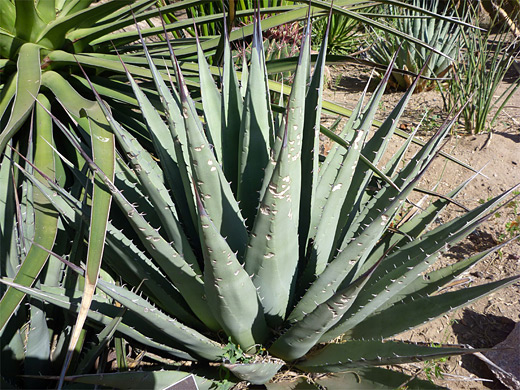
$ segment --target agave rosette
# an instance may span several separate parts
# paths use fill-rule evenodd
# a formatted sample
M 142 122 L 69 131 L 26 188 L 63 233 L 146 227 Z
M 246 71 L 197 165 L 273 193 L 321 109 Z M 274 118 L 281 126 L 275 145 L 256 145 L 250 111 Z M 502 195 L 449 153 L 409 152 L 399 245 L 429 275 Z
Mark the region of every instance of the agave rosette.
M 52 354 L 45 318 L 51 307 L 36 302 L 48 302 L 73 316 L 80 312 L 80 300 L 89 281 L 89 254 L 103 259 L 103 268 L 93 273 L 91 301 L 87 307 L 88 326 L 81 327 L 84 341 L 97 343 L 76 363 L 75 374 L 89 373 L 104 346 L 113 338 L 123 367 L 127 358 L 119 343 L 123 340 L 172 360 L 221 363 L 235 375 L 226 379 L 199 365 L 174 370 L 67 376 L 64 380 L 122 388 L 163 388 L 192 374 L 199 387 L 231 386 L 240 379 L 274 388 L 283 385 L 267 383 L 283 365 L 307 372 L 332 373 L 316 382 L 322 386 L 351 386 L 361 380 L 373 386 L 398 386 L 409 379 L 405 375 L 378 367 L 468 352 L 457 346 L 434 347 L 391 341 L 393 336 L 517 281 L 515 277 L 454 292 L 434 293 L 497 248 L 488 249 L 454 265 L 428 272 L 443 249 L 470 234 L 511 192 L 503 194 L 432 230 L 429 225 L 463 188 L 466 182 L 448 194 L 435 197 L 429 206 L 402 217 L 408 206 L 407 200 L 440 148 L 454 120 L 445 122 L 436 133 L 399 171 L 411 139 L 383 165 L 381 159 L 415 84 L 373 134 L 369 135 L 390 71 L 364 107 L 362 98 L 338 137 L 339 142 L 321 162 L 318 150 L 326 39 L 311 76 L 310 33 L 305 34 L 292 89 L 283 115 L 271 112 L 260 27 L 256 25 L 250 66 L 239 83 L 228 44 L 224 46 L 224 63 L 219 84 L 214 81 L 199 45 L 198 56 L 202 112 L 197 111 L 179 66 L 171 52 L 177 86 L 170 90 L 145 47 L 146 58 L 165 116 L 161 116 L 127 68 L 127 76 L 144 119 L 152 153 L 120 123 L 96 91 L 96 97 L 102 114 L 81 113 L 91 123 L 102 120 L 110 126 L 99 126 L 100 134 L 91 125 L 91 146 L 54 117 L 55 123 L 76 153 L 74 163 L 42 140 L 35 149 L 48 147 L 47 154 L 75 176 L 79 187 L 66 189 L 44 169 L 36 152 L 34 168 L 25 169 L 15 161 L 16 173 L 29 179 L 23 191 L 39 191 L 34 218 L 52 218 L 74 242 L 54 249 L 47 266 L 65 273 L 59 278 L 48 270 L 34 288 L 11 269 L 1 280 L 11 293 L 31 296 L 29 343 L 40 342 L 41 362 Z M 5 352 L 18 352 L 21 333 L 6 326 L 3 331 Z M 8 184 L 15 173 L 7 159 L 17 160 L 9 149 L 1 165 L 0 176 Z M 2 190 L 2 213 L 17 207 L 7 188 Z M 3 251 L 15 258 L 18 228 Z M 112 154 L 99 156 L 97 142 L 111 146 Z M 406 384 L 410 388 L 425 388 L 433 385 L 415 379 Z M 243 359 L 230 359 L 228 341 L 235 349 Z M 37 114 L 51 121 L 43 101 Z M 43 245 L 29 248 L 48 255 Z M 107 215 L 112 199 L 111 221 L 98 215 Z M 42 204 L 50 211 L 37 213 Z M 22 309 L 12 318 L 23 317 Z

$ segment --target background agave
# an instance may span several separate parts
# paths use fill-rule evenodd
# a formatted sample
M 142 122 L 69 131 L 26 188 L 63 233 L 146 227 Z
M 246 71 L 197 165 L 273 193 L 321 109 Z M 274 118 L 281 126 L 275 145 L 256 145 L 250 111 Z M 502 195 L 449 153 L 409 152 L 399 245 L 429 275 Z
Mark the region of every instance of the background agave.
M 19 362 L 25 359 L 25 373 L 54 374 L 53 362 L 61 363 L 71 331 L 55 325 L 61 319 L 72 325 L 71 316 L 88 316 L 87 326 L 77 322 L 72 338 L 85 345 L 85 354 L 64 360 L 75 374 L 65 380 L 122 388 L 163 388 L 193 373 L 199 388 L 232 385 L 238 378 L 259 384 L 267 383 L 283 365 L 307 372 L 341 373 L 317 382 L 324 386 L 347 386 L 359 382 L 396 387 L 411 378 L 377 367 L 466 352 L 458 346 L 433 347 L 392 341 L 390 337 L 516 281 L 518 277 L 438 295 L 437 290 L 497 248 L 480 253 L 449 267 L 428 272 L 444 247 L 458 241 L 474 230 L 509 195 L 509 191 L 445 224 L 429 230 L 429 225 L 466 183 L 446 195 L 436 194 L 430 205 L 420 210 L 406 202 L 438 151 L 454 120 L 448 122 L 400 169 L 412 137 L 383 165 L 382 156 L 416 83 L 377 130 L 368 137 L 389 73 L 364 107 L 361 99 L 323 163 L 317 153 L 326 40 L 310 78 L 310 34 L 306 32 L 287 106 L 282 113 L 271 111 L 259 24 L 256 27 L 250 67 L 239 83 L 226 43 L 220 88 L 214 83 L 201 48 L 197 52 L 203 112 L 201 120 L 176 59 L 172 58 L 178 88 L 169 89 L 146 50 L 146 57 L 165 116 L 164 120 L 128 71 L 127 76 L 143 115 L 152 153 L 120 123 L 96 91 L 96 98 L 103 115 L 87 110 L 80 113 L 90 125 L 90 136 L 82 138 L 54 117 L 55 122 L 75 151 L 73 162 L 39 137 L 26 151 L 33 163 L 23 168 L 11 148 L 4 154 L 0 171 L 2 183 L 13 183 L 25 176 L 21 201 L 12 186 L 2 187 L 0 209 L 3 216 L 18 210 L 21 223 L 13 230 L 14 220 L 2 219 L 2 284 L 9 286 L 2 299 L 2 361 L 10 364 L 9 370 L 2 368 L 2 382 L 16 385 Z M 43 256 L 49 253 L 51 235 L 34 221 L 42 218 L 62 235 L 35 286 L 19 264 L 26 246 Z M 113 340 L 119 369 L 131 368 L 142 357 L 164 371 L 81 375 L 92 372 L 95 360 Z M 58 160 L 76 179 L 76 186 L 65 189 L 51 173 Z M 44 101 L 36 108 L 44 130 L 53 129 Z M 27 294 L 31 297 L 29 308 L 12 304 L 10 300 Z M 222 378 L 209 361 L 229 370 L 234 376 Z M 415 379 L 407 384 L 408 388 L 432 386 Z M 30 377 L 33 382 L 42 387 L 41 378 Z M 55 326 L 61 333 L 48 337 Z M 29 318 L 27 329 L 19 326 Z
M 419 12 L 405 8 L 400 8 L 390 5 L 387 13 L 395 16 L 394 23 L 396 28 L 427 43 L 445 55 L 432 54 L 424 72 L 424 76 L 441 78 L 447 75 L 452 61 L 460 50 L 461 46 L 460 38 L 461 34 L 461 25 L 453 23 L 447 20 L 428 17 Z M 373 43 L 368 53 L 370 58 L 379 64 L 389 64 L 394 54 L 399 51 L 396 62 L 397 69 L 410 71 L 416 74 L 422 68 L 431 52 L 427 49 L 409 41 L 404 41 L 398 37 L 386 33 L 373 30 Z M 450 6 L 446 6 L 440 11 L 439 1 L 412 0 L 410 3 L 417 7 L 423 8 L 433 12 L 439 12 L 446 16 L 452 17 L 456 14 Z M 412 76 L 395 73 L 391 77 L 391 85 L 404 90 L 410 87 L 413 81 Z M 430 80 L 424 79 L 416 86 L 416 92 L 420 92 L 433 85 Z

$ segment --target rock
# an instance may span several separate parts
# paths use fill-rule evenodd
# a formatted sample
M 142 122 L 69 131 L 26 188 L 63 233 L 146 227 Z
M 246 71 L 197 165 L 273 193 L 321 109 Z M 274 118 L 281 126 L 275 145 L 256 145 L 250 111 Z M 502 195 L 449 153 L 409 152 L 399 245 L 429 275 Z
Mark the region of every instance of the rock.
M 498 344 L 491 350 L 482 355 L 483 354 L 476 354 L 483 360 L 502 383 L 510 389 L 515 390 L 520 390 L 520 323 L 517 322 L 514 329 L 504 341 Z

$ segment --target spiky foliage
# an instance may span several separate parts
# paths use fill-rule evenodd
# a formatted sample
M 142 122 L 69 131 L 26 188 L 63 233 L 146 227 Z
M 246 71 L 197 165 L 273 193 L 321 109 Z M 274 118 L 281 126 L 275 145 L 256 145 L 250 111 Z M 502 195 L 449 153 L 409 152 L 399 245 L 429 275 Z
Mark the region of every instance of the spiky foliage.
M 447 20 L 440 20 L 411 9 L 397 7 L 393 5 L 389 5 L 386 12 L 390 15 L 395 15 L 394 23 L 395 28 L 419 39 L 444 54 L 432 53 L 427 49 L 409 41 L 404 41 L 398 37 L 386 33 L 373 30 L 373 42 L 368 54 L 373 61 L 386 65 L 390 63 L 394 54 L 399 51 L 396 62 L 396 67 L 401 70 L 410 71 L 416 75 L 426 62 L 427 58 L 432 54 L 423 75 L 427 77 L 440 78 L 446 76 L 450 69 L 450 65 L 460 49 L 460 40 L 461 28 L 459 24 L 455 24 Z M 439 1 L 414 0 L 409 2 L 415 6 L 453 18 L 455 12 L 448 6 L 439 12 Z M 390 79 L 390 84 L 394 87 L 405 90 L 410 87 L 414 79 L 409 75 L 394 73 Z M 417 86 L 415 91 L 420 92 L 436 84 L 425 78 Z
M 165 114 L 163 119 L 128 71 L 128 79 L 138 102 L 153 149 L 152 154 L 115 119 L 111 110 L 96 92 L 103 118 L 84 111 L 83 116 L 91 122 L 106 120 L 102 135 L 94 132 L 88 144 L 55 117 L 55 124 L 77 154 L 74 163 L 58 153 L 43 139 L 36 144 L 33 164 L 18 164 L 11 149 L 3 157 L 0 173 L 3 183 L 16 183 L 24 176 L 21 202 L 13 186 L 1 187 L 0 210 L 6 216 L 18 208 L 21 222 L 12 234 L 15 219 L 2 218 L 2 284 L 8 286 L 2 301 L 2 365 L 7 361 L 13 370 L 2 369 L 2 381 L 13 383 L 24 359 L 27 373 L 53 374 L 52 361 L 59 361 L 68 332 L 66 328 L 51 341 L 46 317 L 58 318 L 86 314 L 88 323 L 80 328 L 79 338 L 88 348 L 77 360 L 71 359 L 66 380 L 120 388 L 164 388 L 194 372 L 199 388 L 232 384 L 240 378 L 253 383 L 266 384 L 283 365 L 307 372 L 341 373 L 319 382 L 324 386 L 349 386 L 357 381 L 396 387 L 410 378 L 378 367 L 466 352 L 455 346 L 436 348 L 387 340 L 395 335 L 514 282 L 518 277 L 442 294 L 433 293 L 492 251 L 482 252 L 452 266 L 424 275 L 446 245 L 456 243 L 476 228 L 509 193 L 505 193 L 431 231 L 427 226 L 464 186 L 436 199 L 425 209 L 410 209 L 407 200 L 439 149 L 453 122 L 448 122 L 400 169 L 409 141 L 383 165 L 380 161 L 415 85 L 369 139 L 368 135 L 390 72 L 364 108 L 361 100 L 338 138 L 339 143 L 320 164 L 318 146 L 326 39 L 311 78 L 310 73 L 310 35 L 305 35 L 287 108 L 281 115 L 270 111 L 260 29 L 257 25 L 248 76 L 239 83 L 227 44 L 219 89 L 210 74 L 202 49 L 198 53 L 203 111 L 198 111 L 174 57 L 177 87 L 169 89 L 146 50 L 147 59 Z M 66 239 L 57 241 L 44 273 L 33 288 L 18 265 L 26 242 L 31 217 L 52 219 Z M 143 350 L 143 356 L 161 362 L 154 371 L 82 375 L 91 372 L 95 360 L 113 339 L 120 367 L 130 367 L 124 347 L 125 342 Z M 42 158 L 58 159 L 77 179 L 78 187 L 64 189 L 49 173 L 53 169 Z M 89 252 L 102 253 L 103 269 L 94 279 L 90 306 L 78 303 L 89 282 Z M 31 296 L 29 317 L 22 306 L 7 312 L 4 299 L 15 294 Z M 106 169 L 95 143 L 109 144 L 115 156 L 113 173 Z M 35 242 L 48 233 L 38 230 L 29 249 L 46 256 L 45 246 Z M 111 221 L 93 219 L 112 197 Z M 40 100 L 37 113 L 50 129 L 50 109 Z M 218 363 L 234 375 L 224 381 L 209 363 Z M 430 385 L 413 379 L 407 386 L 424 388 Z M 173 362 L 197 361 L 180 369 Z M 30 190 L 37 196 L 35 204 L 27 201 Z M 27 329 L 18 325 L 28 317 Z M 341 335 L 341 342 L 328 343 Z M 107 135 L 116 138 L 116 148 Z
M 501 26 L 497 29 L 491 29 L 484 31 L 477 29 L 463 29 L 462 36 L 465 49 L 457 53 L 457 61 L 454 65 L 454 78 L 449 81 L 447 91 L 447 104 L 449 109 L 459 109 L 463 107 L 461 118 L 465 131 L 472 134 L 493 130 L 494 124 L 502 110 L 520 87 L 520 77 L 513 78 L 507 89 L 499 94 L 497 90 L 508 71 L 520 57 L 520 52 L 517 47 L 520 43 L 520 37 L 512 38 L 505 26 Z M 472 22 L 476 24 L 482 15 L 482 9 L 468 5 L 466 11 Z M 491 20 L 491 25 L 499 24 L 496 17 Z
M 112 195 L 98 180 L 90 181 L 89 197 L 85 197 L 83 187 L 87 184 L 65 168 L 59 155 L 79 167 L 84 163 L 83 158 L 65 143 L 63 136 L 55 131 L 45 111 L 48 110 L 73 131 L 75 140 L 92 149 L 91 156 L 96 164 L 111 180 L 115 180 L 116 160 L 114 136 L 98 103 L 84 98 L 90 94 L 90 88 L 80 66 L 84 68 L 94 86 L 115 117 L 146 148 L 151 148 L 153 142 L 146 130 L 146 124 L 136 112 L 139 106 L 124 76 L 125 71 L 116 53 L 123 55 L 127 67 L 139 81 L 155 107 L 161 108 L 158 92 L 147 90 L 153 78 L 149 70 L 141 66 L 145 61 L 141 46 L 134 44 L 138 36 L 137 31 L 120 31 L 125 28 L 160 15 L 154 0 L 126 0 L 97 3 L 92 0 L 0 0 L 0 151 L 3 161 L 3 175 L 0 185 L 5 196 L 0 225 L 0 276 L 13 278 L 14 282 L 29 287 L 40 277 L 48 285 L 58 285 L 62 276 L 60 266 L 53 263 L 46 250 L 52 249 L 76 260 L 85 257 L 87 274 L 81 301 L 81 314 L 77 319 L 70 340 L 69 334 L 74 318 L 55 318 L 51 339 L 59 340 L 52 357 L 47 347 L 31 343 L 26 346 L 19 343 L 4 350 L 3 361 L 26 354 L 29 358 L 44 361 L 50 356 L 54 366 L 59 366 L 65 358 L 63 374 L 70 364 L 74 365 L 73 350 L 83 342 L 83 324 L 93 296 L 104 253 L 103 245 L 85 247 L 80 238 L 84 227 L 70 237 L 58 215 L 50 211 L 51 205 L 42 192 L 7 167 L 7 159 L 12 158 L 32 172 L 31 163 L 40 166 L 40 174 L 58 183 L 93 209 L 88 218 L 88 242 L 105 242 Z M 194 39 L 180 33 L 194 25 L 202 25 L 221 21 L 221 14 L 213 14 L 168 23 L 164 28 L 168 33 L 179 33 L 173 43 L 186 68 L 196 75 L 197 64 L 188 60 L 196 57 L 197 49 Z M 9 321 L 11 328 L 2 338 L 2 349 L 12 341 L 13 332 L 20 335 L 26 322 L 23 310 L 16 311 L 25 296 L 19 290 L 2 288 L 0 329 L 4 329 Z M 296 4 L 264 22 L 269 27 L 303 18 L 307 10 L 306 5 Z M 164 40 L 153 43 L 150 48 L 151 56 L 163 73 L 161 77 L 168 79 L 164 57 L 168 46 Z M 207 0 L 183 0 L 164 6 L 161 12 L 174 13 L 211 2 Z M 34 308 L 42 335 L 51 327 L 42 312 Z M 204 49 L 210 51 L 219 47 L 220 37 L 204 37 Z M 252 28 L 245 26 L 230 33 L 234 40 L 251 35 Z M 142 33 L 146 37 L 164 32 L 162 27 L 144 29 Z M 26 156 L 27 164 L 9 150 L 11 146 Z M 24 187 L 18 198 L 14 196 L 19 185 Z M 190 79 L 189 84 L 197 90 L 198 83 Z M 251 9 L 242 13 L 240 17 L 252 15 Z M 326 5 L 322 4 L 317 14 L 325 12 Z M 67 288 L 75 284 L 73 280 L 66 283 Z M 45 340 L 34 335 L 30 340 Z M 36 373 L 40 366 L 31 364 Z M 10 371 L 14 376 L 17 371 L 14 366 Z M 68 241 L 75 241 L 71 248 Z M 41 104 L 35 105 L 35 97 Z M 61 354 L 68 349 L 66 357 Z

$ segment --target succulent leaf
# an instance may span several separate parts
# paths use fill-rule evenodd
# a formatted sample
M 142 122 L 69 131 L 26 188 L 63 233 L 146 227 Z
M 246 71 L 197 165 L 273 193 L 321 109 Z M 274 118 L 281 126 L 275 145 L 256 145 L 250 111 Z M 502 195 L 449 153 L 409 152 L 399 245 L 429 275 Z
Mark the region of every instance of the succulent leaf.
M 255 286 L 226 241 L 219 233 L 199 199 L 200 228 L 203 242 L 204 258 L 204 285 L 209 306 L 222 327 L 235 343 L 240 344 L 244 350 L 254 349 L 256 344 L 265 342 L 268 331 L 263 311 L 258 298 Z
M 58 216 L 55 210 L 53 210 L 51 204 L 39 189 L 35 188 L 32 192 L 29 200 L 34 206 L 34 223 L 33 227 L 34 231 L 34 242 L 50 250 L 55 243 L 58 225 Z M 40 118 L 42 111 L 38 110 L 38 119 L 39 123 L 35 127 L 34 158 L 34 162 L 40 164 L 44 167 L 47 174 L 54 179 L 54 155 L 53 150 L 50 145 L 53 144 L 52 135 L 52 125 L 44 118 Z M 48 258 L 47 252 L 36 245 L 31 245 L 20 267 L 18 267 L 14 281 L 25 286 L 32 286 L 35 280 L 43 268 Z M 0 329 L 3 329 L 10 318 L 25 295 L 21 292 L 9 287 L 0 300 Z M 42 104 L 49 104 L 47 100 L 42 98 Z M 2 163 L 6 164 L 7 160 Z
M 267 77 L 263 62 L 264 55 L 259 20 L 257 20 L 253 37 L 253 44 L 251 56 L 251 62 L 244 101 L 239 143 L 239 172 L 237 192 L 237 199 L 240 203 L 242 212 L 249 228 L 252 228 L 257 210 L 261 187 L 264 180 L 264 170 L 268 165 L 270 157 L 270 150 L 274 142 L 274 132 L 267 85 Z
M 445 313 L 469 304 L 478 298 L 492 293 L 519 280 L 519 276 L 515 276 L 498 281 L 473 287 L 466 288 L 456 291 L 433 296 L 424 296 L 411 302 L 400 302 L 385 310 L 370 317 L 345 334 L 345 338 L 351 338 L 355 339 L 364 338 L 384 338 L 393 336 L 404 331 L 415 327 L 432 320 L 437 317 Z M 409 309 L 415 315 L 403 318 Z M 332 331 L 327 337 L 333 337 Z
M 22 125 L 29 116 L 34 103 L 34 99 L 38 94 L 41 84 L 40 53 L 41 47 L 32 43 L 26 43 L 21 47 L 17 63 L 16 84 L 16 93 L 8 122 L 0 133 L 0 151 L 4 150 L 6 145 L 9 140 Z M 5 108 L 9 102 L 8 96 L 3 96 L 2 102 L 6 100 Z M 17 7 L 25 1 L 16 1 Z M 29 2 L 26 2 L 31 7 L 35 6 Z M 23 30 L 27 30 L 27 26 L 24 26 Z
M 354 340 L 338 344 L 331 344 L 309 356 L 309 357 L 296 365 L 305 371 L 314 372 L 341 372 L 358 367 L 388 365 L 389 364 L 398 364 L 433 359 L 440 356 L 458 355 L 464 353 L 474 353 L 476 349 L 466 349 L 459 347 L 438 347 L 392 341 L 367 340 L 359 341 Z

